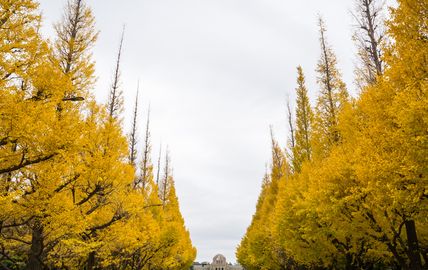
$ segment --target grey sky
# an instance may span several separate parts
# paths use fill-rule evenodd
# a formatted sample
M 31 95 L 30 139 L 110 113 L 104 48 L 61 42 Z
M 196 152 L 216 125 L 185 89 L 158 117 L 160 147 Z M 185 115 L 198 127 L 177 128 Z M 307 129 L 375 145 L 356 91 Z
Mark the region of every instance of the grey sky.
M 126 108 L 124 126 L 128 128 L 138 78 L 141 82 L 141 107 L 145 112 L 150 102 L 152 123 L 153 161 L 157 159 L 159 141 L 170 146 L 175 178 L 181 209 L 194 244 L 198 250 L 197 261 L 208 261 L 217 253 L 223 253 L 229 261 L 235 262 L 235 249 L 250 222 L 254 210 L 266 164 L 270 158 L 269 124 L 273 125 L 278 139 L 284 146 L 287 136 L 285 102 L 287 94 L 293 101 L 297 66 L 301 63 L 307 76 L 307 82 L 313 102 L 317 92 L 315 69 L 319 55 L 317 13 L 322 14 L 327 24 L 329 42 L 337 53 L 339 65 L 349 89 L 353 92 L 354 47 L 351 39 L 352 29 L 352 19 L 349 12 L 353 6 L 353 0 L 138 0 L 86 0 L 94 11 L 100 35 L 94 50 L 98 80 L 95 91 L 97 99 L 105 103 L 111 78 L 122 25 L 126 23 L 126 29 L 122 69 L 122 87 L 124 91 Z M 40 0 L 45 21 L 43 31 L 47 35 L 52 36 L 52 23 L 60 18 L 65 0 Z M 139 129 L 142 138 L 146 112 L 140 114 Z

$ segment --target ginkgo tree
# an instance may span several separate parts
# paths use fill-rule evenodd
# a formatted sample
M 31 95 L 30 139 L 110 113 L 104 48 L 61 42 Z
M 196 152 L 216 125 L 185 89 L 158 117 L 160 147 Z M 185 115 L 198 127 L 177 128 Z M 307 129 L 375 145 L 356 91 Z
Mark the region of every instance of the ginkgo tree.
M 346 90 L 336 66 L 337 60 L 325 39 L 325 25 L 320 23 L 320 41 L 322 54 L 317 68 L 320 91 L 307 134 L 310 139 L 309 147 L 297 148 L 297 141 L 307 137 L 294 130 L 293 163 L 294 169 L 290 177 L 282 177 L 279 183 L 275 202 L 270 203 L 274 214 L 260 212 L 260 199 L 253 220 L 237 251 L 238 261 L 249 269 L 274 269 L 268 261 L 259 261 L 272 249 L 281 251 L 282 260 L 290 262 L 282 269 L 426 269 L 428 262 L 428 219 L 427 173 L 428 141 L 428 72 L 427 68 L 428 50 L 428 2 L 415 0 L 399 0 L 396 8 L 390 8 L 391 16 L 384 22 L 378 21 L 381 4 L 377 1 L 356 0 L 359 11 L 359 23 L 365 27 L 360 37 L 371 46 L 359 51 L 357 55 L 365 66 L 361 95 L 352 100 L 347 97 Z M 299 71 L 296 122 L 305 123 L 302 112 L 310 112 L 312 107 L 304 107 L 303 77 Z M 267 237 L 267 230 L 275 241 L 265 241 L 263 250 L 255 248 L 262 242 L 252 241 L 261 235 Z M 260 220 L 270 220 L 266 226 L 253 226 Z M 385 32 L 373 31 L 383 24 L 387 26 Z M 260 198 L 265 198 L 267 189 L 264 183 Z M 308 159 L 307 152 L 312 154 Z
M 121 103 L 115 102 L 113 114 L 108 106 L 96 102 L 91 92 L 95 82 L 95 63 L 91 58 L 91 50 L 97 37 L 92 11 L 84 0 L 72 0 L 68 1 L 61 21 L 55 25 L 56 39 L 51 43 L 39 34 L 42 21 L 37 2 L 30 0 L 0 0 L 0 35 L 3 41 L 0 45 L 0 194 L 0 266 L 8 269 L 187 269 L 196 255 L 179 209 L 173 185 L 166 194 L 169 202 L 163 206 L 151 169 L 147 173 L 147 186 L 143 188 L 134 185 L 138 170 L 135 162 L 129 162 L 130 155 L 128 141 L 121 126 L 120 109 Z M 149 147 L 146 156 L 150 156 Z
M 247 269 L 282 269 L 289 263 L 286 259 L 274 233 L 273 229 L 270 225 L 273 221 L 275 216 L 274 207 L 276 203 L 278 196 L 279 185 L 289 177 L 290 173 L 290 168 L 284 152 L 280 147 L 278 143 L 271 133 L 272 145 L 272 161 L 270 173 L 265 175 L 262 186 L 262 191 L 257 202 L 256 211 L 251 224 L 248 228 L 246 235 L 243 239 L 237 250 L 237 257 L 241 264 Z

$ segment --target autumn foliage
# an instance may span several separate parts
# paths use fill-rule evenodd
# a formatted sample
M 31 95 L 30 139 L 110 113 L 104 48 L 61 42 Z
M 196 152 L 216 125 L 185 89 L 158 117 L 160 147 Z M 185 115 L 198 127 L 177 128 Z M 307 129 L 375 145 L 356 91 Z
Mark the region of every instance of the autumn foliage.
M 135 159 L 130 161 L 129 142 L 124 134 L 119 118 L 109 113 L 107 106 L 95 102 L 91 92 L 95 81 L 94 70 L 96 65 L 91 59 L 91 49 L 97 37 L 92 12 L 83 0 L 68 1 L 62 20 L 55 27 L 57 34 L 51 43 L 40 35 L 41 18 L 37 3 L 32 0 L 0 0 L 0 269 L 188 269 L 196 254 L 180 212 L 173 179 L 170 174 L 158 180 L 167 188 L 161 192 L 153 179 L 152 169 L 145 171 L 146 186 L 134 185 L 140 174 L 140 168 Z M 148 160 L 150 153 L 146 151 L 144 159 Z M 149 161 L 145 168 L 153 167 Z
M 428 265 L 428 23 L 428 2 L 419 0 L 398 0 L 398 6 L 391 9 L 391 17 L 385 21 L 388 42 L 374 43 L 366 47 L 360 47 L 359 56 L 366 55 L 360 60 L 368 67 L 379 67 L 371 69 L 359 69 L 357 79 L 366 78 L 360 85 L 364 85 L 359 96 L 353 99 L 348 96 L 336 65 L 336 57 L 326 41 L 326 27 L 320 19 L 320 34 L 321 56 L 316 70 L 320 89 L 315 107 L 308 106 L 308 98 L 302 68 L 298 68 L 296 122 L 295 135 L 291 149 L 281 150 L 273 139 L 271 173 L 265 176 L 253 220 L 237 250 L 238 261 L 248 270 L 255 269 L 426 269 Z M 357 0 L 363 11 L 381 1 Z M 373 15 L 369 8 L 360 21 L 364 27 Z M 380 38 L 370 39 L 375 33 L 367 29 L 364 41 L 378 42 Z M 290 153 L 285 160 L 285 152 Z

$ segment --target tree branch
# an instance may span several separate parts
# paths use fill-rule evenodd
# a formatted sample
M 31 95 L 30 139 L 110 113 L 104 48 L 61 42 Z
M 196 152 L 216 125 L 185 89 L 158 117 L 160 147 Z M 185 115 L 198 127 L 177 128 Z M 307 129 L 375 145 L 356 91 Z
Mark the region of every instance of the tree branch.
M 30 160 L 23 158 L 19 164 L 15 165 L 5 168 L 0 168 L 0 174 L 2 174 L 12 172 L 20 169 L 29 165 L 36 164 L 41 162 L 46 161 L 52 158 L 57 155 L 57 153 L 53 153 L 48 155 L 39 157 L 34 159 L 30 159 Z

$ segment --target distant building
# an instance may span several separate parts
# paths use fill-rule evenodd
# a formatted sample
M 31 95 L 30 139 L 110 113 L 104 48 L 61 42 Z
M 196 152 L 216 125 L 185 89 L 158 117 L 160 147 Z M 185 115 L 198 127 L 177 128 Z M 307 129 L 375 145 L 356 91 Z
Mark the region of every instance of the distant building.
M 243 270 L 242 266 L 238 265 L 239 264 L 232 265 L 231 263 L 227 263 L 226 259 L 223 255 L 219 254 L 217 254 L 213 259 L 212 263 L 205 262 L 201 263 L 194 263 L 191 268 L 193 270 Z

